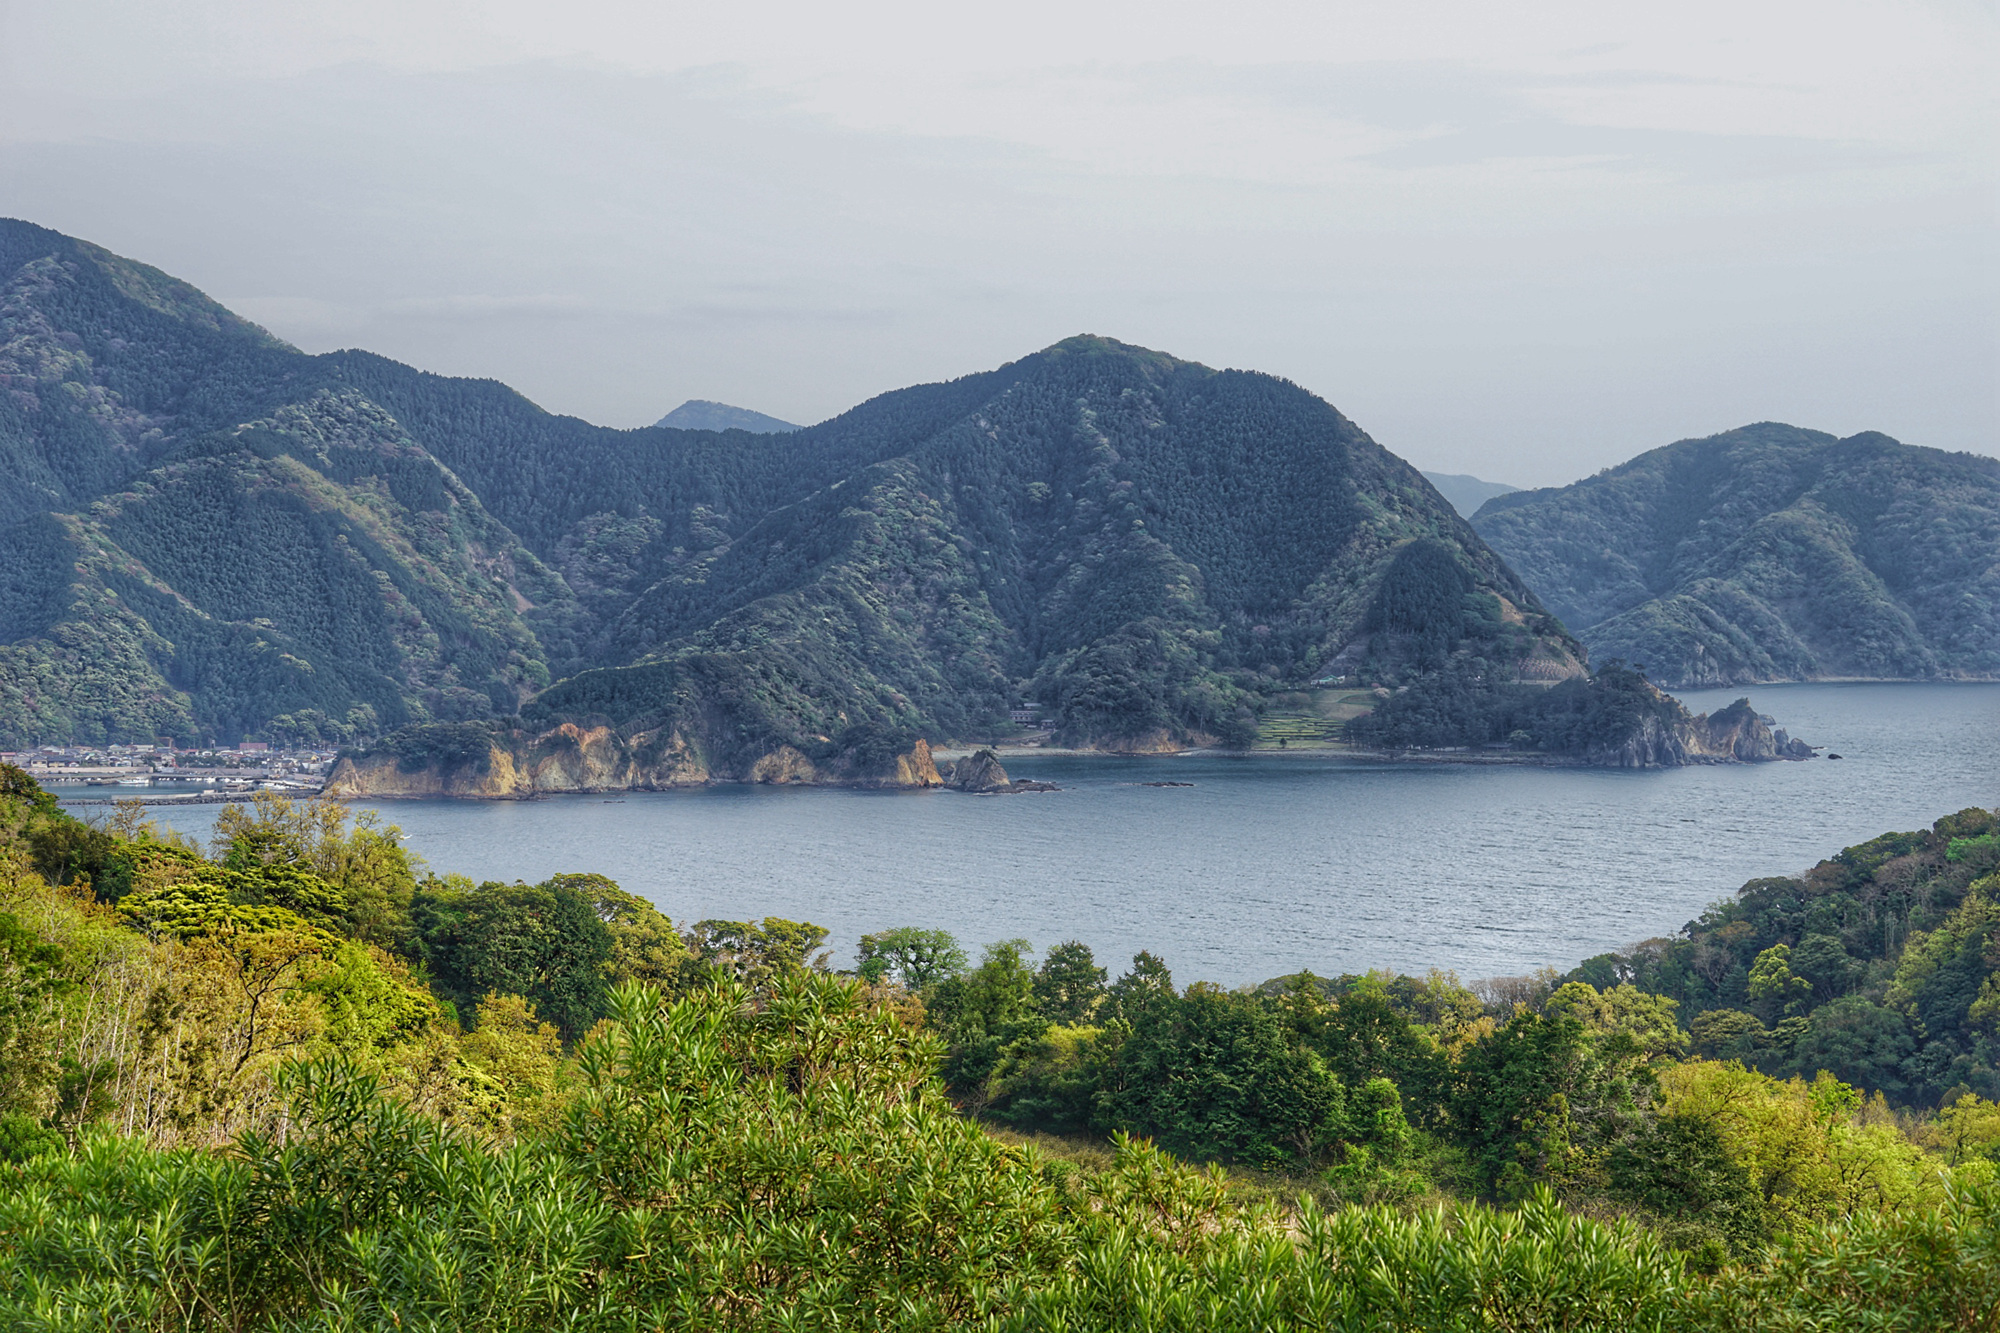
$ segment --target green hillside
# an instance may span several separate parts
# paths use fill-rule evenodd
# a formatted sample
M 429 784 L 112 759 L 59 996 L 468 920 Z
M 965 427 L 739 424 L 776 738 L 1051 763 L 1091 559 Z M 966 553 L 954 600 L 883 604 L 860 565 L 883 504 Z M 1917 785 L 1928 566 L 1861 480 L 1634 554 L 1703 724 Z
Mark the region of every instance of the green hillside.
M 1645 666 L 1656 679 L 1689 686 L 1835 678 L 1939 679 L 2000 677 L 2000 460 L 1908 446 L 1872 432 L 1847 438 L 1768 423 L 1661 448 L 1568 487 L 1516 493 L 1491 500 L 1476 515 L 1474 525 L 1602 661 L 1616 656 Z
M 612 657 L 636 657 L 637 667 L 581 674 L 536 701 L 536 715 L 588 715 L 626 728 L 663 725 L 661 680 L 724 671 L 787 741 L 807 751 L 844 729 L 961 733 L 1002 724 L 1010 695 L 1031 694 L 1050 706 L 1065 740 L 1118 745 L 1174 744 L 1207 737 L 1247 742 L 1264 689 L 1331 676 L 1400 680 L 1475 640 L 1511 675 L 1532 659 L 1576 671 L 1574 646 L 1505 567 L 1411 470 L 1317 398 L 1270 376 L 1217 371 L 1099 338 L 1074 338 L 975 382 L 979 397 L 907 451 L 771 513 L 741 537 L 688 560 L 633 601 L 607 636 Z M 907 414 L 892 394 L 860 410 L 912 419 L 936 392 L 928 387 Z M 780 649 L 786 678 L 761 670 L 766 644 Z
M 1555 680 L 1580 673 L 1581 649 L 1422 477 L 1313 395 L 1271 376 L 1211 369 L 1099 338 L 1076 338 L 997 370 L 885 394 L 819 426 L 783 433 L 606 429 L 544 412 L 502 384 L 431 376 L 365 352 L 303 355 L 168 276 L 50 230 L 3 222 L 0 226 L 0 744 L 174 736 L 363 742 L 411 725 L 489 721 L 496 729 L 610 725 L 624 739 L 672 736 L 702 770 L 728 774 L 786 745 L 831 771 L 865 767 L 924 734 L 940 740 L 1002 726 L 1011 702 L 1038 697 L 1070 740 L 1141 748 L 1211 739 L 1247 741 L 1272 689 L 1408 683 L 1453 662 L 1483 679 Z

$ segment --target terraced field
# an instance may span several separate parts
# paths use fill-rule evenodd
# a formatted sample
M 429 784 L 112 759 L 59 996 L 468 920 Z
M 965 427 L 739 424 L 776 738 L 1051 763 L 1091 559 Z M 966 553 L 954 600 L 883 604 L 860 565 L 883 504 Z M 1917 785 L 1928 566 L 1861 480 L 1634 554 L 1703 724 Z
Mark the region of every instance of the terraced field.
M 1275 696 L 1260 722 L 1258 737 L 1253 748 L 1263 750 L 1336 747 L 1342 744 L 1341 734 L 1345 721 L 1371 711 L 1377 698 L 1368 690 L 1325 689 L 1293 692 Z

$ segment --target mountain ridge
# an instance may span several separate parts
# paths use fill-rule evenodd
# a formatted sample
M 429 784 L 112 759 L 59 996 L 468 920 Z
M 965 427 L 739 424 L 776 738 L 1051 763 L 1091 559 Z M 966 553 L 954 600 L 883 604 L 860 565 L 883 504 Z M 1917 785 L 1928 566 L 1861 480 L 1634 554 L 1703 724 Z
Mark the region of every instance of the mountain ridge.
M 1760 423 L 1710 437 L 1665 445 L 1575 484 L 1496 497 L 1479 510 L 1474 525 L 1541 593 L 1598 657 L 1642 662 L 1665 682 L 1694 686 L 1833 679 L 2000 679 L 2000 460 L 1910 446 L 1873 431 L 1844 438 L 1778 423 Z
M 0 375 L 0 475 L 42 484 L 0 526 L 0 737 L 260 736 L 297 742 L 372 744 L 359 759 L 403 774 L 440 765 L 544 765 L 641 784 L 724 779 L 876 782 L 923 774 L 919 742 L 989 734 L 1032 697 L 1066 742 L 1132 750 L 1248 740 L 1270 691 L 1324 684 L 1399 686 L 1447 676 L 1480 695 L 1584 678 L 1584 649 L 1428 481 L 1329 405 L 1290 382 L 1080 334 L 993 370 L 881 394 L 821 424 L 786 433 L 606 428 L 544 412 L 504 384 L 431 375 L 361 350 L 307 356 L 156 271 L 37 227 L 0 223 Z
M 1507 484 L 1489 481 L 1470 475 L 1426 471 L 1422 474 L 1464 518 L 1471 519 L 1487 500 L 1514 493 L 1521 489 Z

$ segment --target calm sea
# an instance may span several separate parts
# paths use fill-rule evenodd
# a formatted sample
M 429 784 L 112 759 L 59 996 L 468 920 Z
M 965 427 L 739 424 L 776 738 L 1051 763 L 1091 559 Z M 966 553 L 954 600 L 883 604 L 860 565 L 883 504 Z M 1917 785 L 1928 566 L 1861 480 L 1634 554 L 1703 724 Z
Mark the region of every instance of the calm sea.
M 562 797 L 528 803 L 385 802 L 379 808 L 435 870 L 510 881 L 578 870 L 605 873 L 679 920 L 783 916 L 829 927 L 837 963 L 846 964 L 861 933 L 906 925 L 949 930 L 970 946 L 1020 936 L 1040 947 L 1078 938 L 1116 973 L 1142 947 L 1164 956 L 1178 979 L 1244 984 L 1308 967 L 1318 973 L 1448 968 L 1468 979 L 1556 966 L 1676 929 L 1751 877 L 1795 872 L 1846 845 L 1972 805 L 2000 806 L 2000 685 L 1799 685 L 1754 689 L 1753 702 L 1798 736 L 1842 754 L 1843 759 L 1637 772 L 1414 764 L 1294 755 L 1130 759 L 1055 757 L 1008 760 L 1009 774 L 1060 782 L 1061 793 L 990 797 L 734 786 L 618 797 Z M 214 806 L 157 811 L 163 820 L 205 839 L 216 812 Z M 1683 694 L 1697 712 L 1722 706 L 1744 690 Z

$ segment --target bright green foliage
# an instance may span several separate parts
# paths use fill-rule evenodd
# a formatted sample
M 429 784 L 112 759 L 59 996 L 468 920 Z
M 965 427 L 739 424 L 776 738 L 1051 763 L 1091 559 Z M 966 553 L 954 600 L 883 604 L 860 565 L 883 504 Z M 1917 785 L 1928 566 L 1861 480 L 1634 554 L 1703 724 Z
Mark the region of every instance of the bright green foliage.
M 316 909 L 322 903 L 339 910 L 339 895 L 315 876 L 275 866 L 254 874 L 217 866 L 190 867 L 185 874 L 139 887 L 119 900 L 120 911 L 135 927 L 153 936 L 185 939 L 240 930 L 283 930 L 305 935 L 323 932 L 327 913 Z
M 1676 1002 L 1700 1054 L 1744 1060 L 1780 1077 L 1829 1071 L 1842 1080 L 1906 1103 L 1936 1106 L 1960 1090 L 2000 1096 L 2000 914 L 1992 905 L 2000 896 L 2000 855 L 1985 843 L 2000 823 L 1993 812 L 1973 807 L 1939 820 L 1928 830 L 1887 834 L 1847 849 L 1799 876 L 1754 880 L 1686 926 L 1678 939 L 1648 941 L 1629 952 L 1587 960 L 1569 979 L 1615 980 Z
M 42 1091 L 52 1080 L 57 1064 L 57 1023 L 60 1001 L 71 984 L 64 974 L 62 951 L 22 925 L 14 916 L 0 911 L 0 1114 L 42 1112 Z
M 600 876 L 566 875 L 536 886 L 427 881 L 402 929 L 472 1030 L 444 1021 L 444 1006 L 347 906 L 334 833 L 287 840 L 311 819 L 277 804 L 230 833 L 216 862 L 152 836 L 125 810 L 91 855 L 123 888 L 116 904 L 34 873 L 38 837 L 63 823 L 28 780 L 0 778 L 0 1326 L 36 1329 L 496 1330 L 833 1329 L 1635 1329 L 1992 1328 L 2000 1114 L 1967 1092 L 1932 1122 L 1918 1122 L 1830 1074 L 1781 1082 L 1740 1064 L 1676 1059 L 1676 1007 L 1599 960 L 1595 981 L 1521 990 L 1541 1005 L 1488 1014 L 1451 978 L 1295 977 L 1247 993 L 1175 985 L 1162 962 L 1145 954 L 1109 989 L 1082 946 L 1060 946 L 1036 969 L 1022 940 L 990 946 L 978 967 L 910 991 L 826 974 L 820 928 L 792 921 L 704 922 L 686 942 L 663 916 Z M 1808 1039 L 1851 994 L 1773 1029 L 1726 1008 L 1698 1014 L 1694 1040 Z M 1029 1129 L 1110 1134 L 1112 1143 L 1053 1158 L 997 1140 L 963 1106 Z M 1210 1158 L 1291 1172 L 1252 1207 L 1220 1167 L 1189 1172 L 1130 1130 Z M 1896 1002 L 1920 1005 L 1960 951 L 1983 888 L 1948 905 L 1938 933 L 1957 940 Z M 1915 837 L 1848 857 L 1862 875 L 1923 850 Z M 1476 1193 L 1519 1198 L 1512 1212 L 1444 1199 Z M 1981 837 L 1967 814 L 1941 823 L 1941 838 Z M 136 933 L 134 916 L 188 928 Z M 1094 1026 L 1052 1022 L 1089 1005 Z M 471 994 L 482 977 L 519 985 Z
M 857 953 L 857 972 L 872 981 L 892 980 L 907 989 L 918 990 L 961 973 L 969 963 L 964 950 L 948 932 L 904 927 L 861 936 Z
M 1988 1333 L 2000 1326 L 2000 1192 L 1988 1187 L 1961 1190 L 1928 1207 L 1859 1215 L 1849 1221 L 1804 1228 L 1782 1237 L 1760 1265 L 1725 1271 L 1711 1284 L 1691 1288 L 1687 1319 L 1690 1327 L 1758 1331 L 1833 1329 L 1899 1333 L 1909 1330 L 1977 1330 Z
M 258 792 L 250 805 L 230 804 L 219 811 L 213 834 L 215 858 L 235 870 L 285 866 L 315 874 L 339 890 L 345 933 L 388 949 L 407 946 L 410 902 L 415 889 L 415 873 L 398 828 L 382 825 L 376 811 L 351 812 L 344 803 L 324 798 L 296 802 L 268 792 Z
M 1760 953 L 1750 968 L 1746 990 L 1749 999 L 1771 1006 L 1781 1012 L 1789 1012 L 1811 994 L 1812 984 L 1805 979 L 1794 976 L 1789 966 L 1790 948 L 1781 942 Z
M 1291 1329 L 1332 1330 L 1419 1329 L 1458 1333 L 1499 1329 L 1662 1330 L 1679 1327 L 1682 1269 L 1664 1247 L 1629 1224 L 1607 1227 L 1571 1216 L 1545 1195 L 1516 1212 L 1427 1212 L 1408 1218 L 1391 1209 L 1348 1209 L 1326 1214 L 1307 1202 L 1299 1219 L 1299 1243 L 1258 1229 L 1164 1247 L 1139 1233 L 1120 1235 L 1085 1252 L 1073 1272 L 1027 1299 L 1022 1310 L 999 1327 L 1020 1333 L 1141 1329 L 1180 1333 Z

